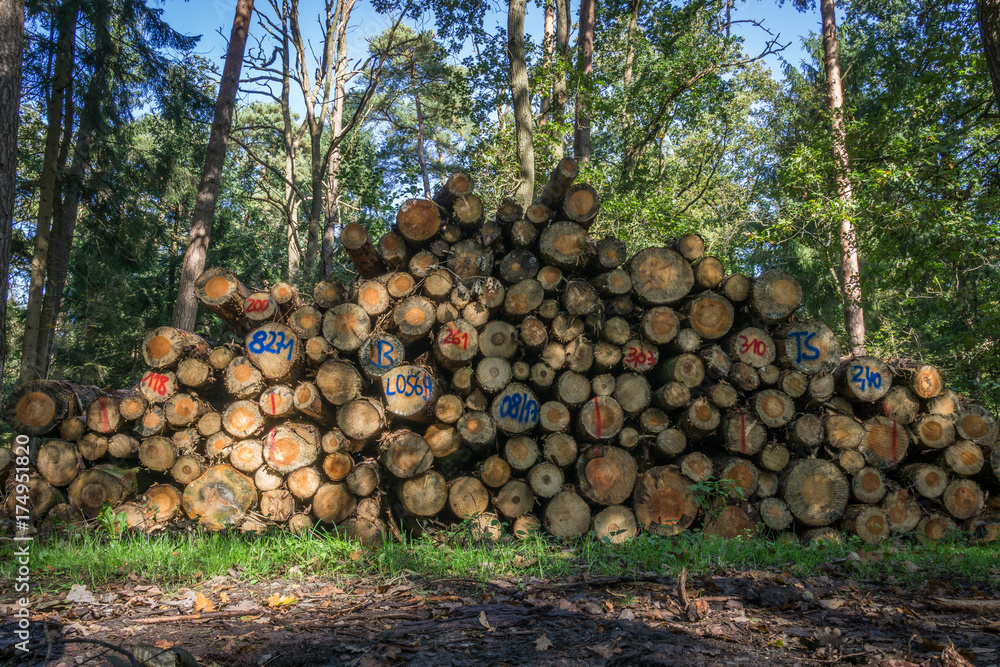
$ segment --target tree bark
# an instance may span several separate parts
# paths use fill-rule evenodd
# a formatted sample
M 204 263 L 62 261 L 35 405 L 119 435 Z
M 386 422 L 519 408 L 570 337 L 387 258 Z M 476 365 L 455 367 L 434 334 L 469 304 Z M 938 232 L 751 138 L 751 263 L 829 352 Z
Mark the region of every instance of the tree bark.
M 177 328 L 191 331 L 195 327 L 198 303 L 193 285 L 204 269 L 221 179 L 221 175 L 232 122 L 244 53 L 253 8 L 254 0 L 238 0 L 225 64 L 216 105 L 212 128 L 186 252 L 185 253 L 177 303 L 174 314 L 173 324 Z
M 511 85 L 515 123 L 517 153 L 519 170 L 516 200 L 523 209 L 529 206 L 534 198 L 534 154 L 532 132 L 532 115 L 524 43 L 524 25 L 526 6 L 526 0 L 510 0 L 508 16 L 508 52 L 511 74 Z
M 564 121 L 565 107 L 567 100 L 567 93 L 565 65 L 568 61 L 569 37 L 571 24 L 569 0 L 555 0 L 556 25 L 555 30 L 555 48 L 557 71 L 553 85 L 553 96 L 550 116 L 552 123 L 550 134 L 554 141 L 553 159 L 557 164 L 564 158 L 564 144 L 561 127 Z
M 994 101 L 1000 107 L 1000 0 L 978 0 L 977 5 L 979 23 L 984 52 L 989 71 L 993 91 Z
M 594 0 L 581 0 L 578 39 L 580 81 L 577 88 L 576 99 L 576 117 L 574 125 L 574 157 L 582 164 L 588 162 L 591 152 L 590 129 L 590 119 L 586 101 L 585 89 L 589 83 L 590 76 L 593 70 L 594 19 L 595 11 Z
M 101 5 L 98 23 L 95 27 L 96 39 L 94 52 L 97 58 L 85 97 L 76 138 L 74 156 L 69 170 L 62 180 L 62 201 L 57 214 L 53 219 L 49 250 L 48 273 L 42 307 L 41 324 L 35 367 L 41 376 L 47 377 L 53 346 L 55 329 L 60 314 L 62 294 L 65 288 L 79 208 L 82 184 L 90 158 L 91 149 L 95 133 L 99 131 L 102 100 L 106 97 L 106 86 L 110 60 L 116 55 L 118 44 L 111 37 L 111 13 Z
M 6 309 L 9 279 L 10 249 L 15 198 L 15 186 L 17 171 L 17 130 L 19 123 L 19 100 L 21 84 L 21 66 L 24 25 L 24 11 L 23 0 L 0 0 L 0 287 L 0 332 L 6 331 Z M 0 336 L 0 386 L 3 386 L 3 371 L 6 361 L 6 336 Z
M 844 302 L 845 322 L 852 354 L 865 355 L 865 327 L 863 314 L 858 245 L 856 230 L 851 218 L 854 202 L 853 188 L 850 178 L 845 119 L 843 112 L 843 86 L 840 71 L 838 44 L 835 15 L 835 0 L 820 0 L 821 9 L 824 58 L 827 81 L 827 94 L 829 109 L 831 113 L 831 136 L 836 174 L 835 178 L 840 215 L 841 265 L 841 285 Z
M 41 319 L 48 258 L 51 224 L 57 191 L 60 137 L 62 131 L 64 105 L 67 93 L 72 84 L 77 17 L 79 12 L 79 7 L 75 0 L 70 0 L 58 10 L 59 33 L 51 92 L 47 104 L 47 128 L 42 170 L 39 181 L 39 199 L 35 243 L 31 267 L 20 373 L 20 383 L 44 377 L 35 366 L 40 344 L 42 323 Z
M 551 76 L 555 51 L 555 8 L 553 0 L 545 0 L 544 12 L 543 47 L 542 69 L 546 77 Z M 548 119 L 548 112 L 552 101 L 553 85 L 544 86 L 540 102 L 539 127 L 544 126 Z

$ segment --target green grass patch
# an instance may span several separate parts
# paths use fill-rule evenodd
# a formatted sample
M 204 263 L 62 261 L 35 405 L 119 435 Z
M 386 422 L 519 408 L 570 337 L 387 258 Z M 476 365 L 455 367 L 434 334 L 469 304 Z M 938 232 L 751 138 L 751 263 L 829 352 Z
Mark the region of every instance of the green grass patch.
M 692 575 L 747 570 L 786 572 L 795 578 L 819 574 L 915 587 L 932 578 L 965 579 L 987 587 L 997 587 L 1000 576 L 1000 546 L 970 544 L 959 539 L 929 544 L 896 541 L 870 549 L 855 539 L 841 544 L 808 544 L 760 537 L 726 540 L 688 533 L 669 539 L 645 534 L 623 545 L 610 545 L 589 537 L 561 544 L 542 534 L 523 541 L 488 542 L 476 539 L 467 527 L 460 526 L 451 531 L 400 542 L 390 540 L 378 548 L 363 547 L 338 535 L 319 531 L 301 536 L 283 532 L 256 534 L 186 532 L 154 535 L 126 535 L 117 540 L 97 531 L 32 543 L 31 565 L 36 587 L 59 589 L 75 583 L 97 586 L 120 580 L 130 574 L 165 587 L 188 585 L 238 568 L 242 581 L 252 582 L 279 577 L 327 576 L 332 579 L 361 576 L 384 578 L 404 574 L 429 579 L 460 578 L 478 582 L 526 577 L 555 579 L 571 575 L 601 576 L 637 573 L 675 575 L 685 566 Z M 15 562 L 10 556 L 13 547 L 9 542 L 0 548 L 0 581 L 13 579 Z

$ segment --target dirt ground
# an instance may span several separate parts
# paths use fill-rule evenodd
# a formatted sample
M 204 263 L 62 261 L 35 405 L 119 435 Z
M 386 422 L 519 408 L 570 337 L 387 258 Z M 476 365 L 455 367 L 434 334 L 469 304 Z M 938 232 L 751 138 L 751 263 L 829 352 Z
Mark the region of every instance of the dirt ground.
M 999 582 L 926 581 L 917 589 L 902 590 L 889 583 L 856 585 L 847 574 L 834 568 L 802 580 L 780 572 L 741 571 L 688 579 L 681 595 L 677 580 L 638 573 L 624 577 L 543 581 L 528 576 L 483 584 L 462 580 L 423 580 L 402 575 L 391 581 L 343 580 L 292 570 L 286 578 L 260 582 L 246 581 L 238 570 L 168 593 L 133 576 L 95 590 L 80 586 L 32 599 L 34 651 L 16 665 L 132 665 L 125 649 L 155 665 L 359 665 L 627 665 L 879 665 L 884 667 L 1000 665 L 1000 602 L 995 599 Z M 0 654 L 7 663 L 13 657 L 12 591 L 0 591 Z

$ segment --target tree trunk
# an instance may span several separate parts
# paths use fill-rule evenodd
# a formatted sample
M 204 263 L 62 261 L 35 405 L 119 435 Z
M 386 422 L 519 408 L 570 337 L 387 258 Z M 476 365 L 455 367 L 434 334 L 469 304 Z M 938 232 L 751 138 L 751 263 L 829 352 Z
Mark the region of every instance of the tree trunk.
M 35 243 L 31 267 L 20 373 L 20 383 L 45 377 L 35 366 L 41 341 L 42 315 L 44 288 L 47 272 L 51 222 L 56 200 L 60 141 L 63 123 L 63 113 L 66 96 L 72 84 L 77 17 L 79 12 L 79 7 L 75 0 L 70 0 L 60 8 L 58 16 L 59 32 L 51 93 L 47 102 L 47 127 L 42 169 L 39 181 L 39 197 Z
M 587 107 L 585 89 L 589 84 L 590 76 L 593 71 L 593 51 L 595 7 L 594 0 L 581 0 L 580 7 L 580 26 L 578 36 L 579 62 L 579 69 L 580 81 L 577 88 L 576 97 L 576 117 L 574 125 L 574 156 L 581 164 L 589 161 L 591 150 L 589 111 Z
M 835 15 L 835 0 L 820 0 L 822 22 L 824 58 L 827 81 L 827 92 L 829 109 L 831 113 L 831 136 L 836 173 L 835 177 L 841 221 L 840 235 L 842 256 L 841 261 L 841 277 L 846 328 L 852 355 L 865 355 L 865 327 L 863 315 L 858 243 L 856 230 L 850 216 L 854 205 L 853 189 L 849 173 L 849 156 L 847 148 L 846 126 L 843 111 L 843 87 L 841 78 Z
M 346 100 L 345 86 L 347 75 L 347 25 L 356 0 L 339 3 L 336 14 L 338 22 L 336 29 L 336 57 L 333 68 L 334 88 L 334 97 L 331 112 L 331 138 L 332 144 L 328 164 L 327 208 L 322 243 L 323 279 L 330 280 L 333 274 L 333 256 L 339 229 L 343 229 L 339 205 L 340 189 L 339 171 L 342 159 L 341 143 L 344 133 L 343 123 Z
M 186 252 L 185 253 L 177 303 L 174 313 L 173 325 L 177 328 L 191 331 L 195 327 L 198 303 L 193 285 L 204 269 L 221 179 L 221 175 L 232 122 L 244 53 L 253 8 L 254 0 L 238 0 L 224 68 L 218 94 L 212 128 Z
M 1000 0 L 977 0 L 978 18 L 985 56 L 989 70 L 995 103 L 1000 107 Z
M 508 52 L 511 74 L 511 84 L 516 134 L 517 156 L 519 168 L 518 185 L 516 197 L 518 204 L 524 208 L 530 205 L 534 197 L 534 154 L 532 132 L 532 114 L 524 44 L 524 25 L 526 6 L 526 0 L 511 0 L 509 5 L 508 22 Z
M 298 198 L 292 185 L 294 181 L 297 136 L 293 129 L 290 107 L 290 46 L 288 33 L 289 1 L 284 0 L 281 11 L 282 31 L 281 57 L 282 61 L 282 85 L 280 97 L 283 126 L 283 140 L 285 152 L 284 175 L 285 179 L 284 196 L 284 206 L 287 223 L 286 230 L 287 252 L 287 281 L 293 285 L 297 284 L 301 262 L 301 247 L 298 230 Z
M 15 186 L 17 171 L 17 130 L 19 122 L 19 103 L 21 83 L 21 65 L 24 24 L 24 13 L 23 0 L 1 0 L 0 5 L 0 287 L 0 331 L 6 331 L 6 309 L 9 279 L 10 249 L 15 198 Z M 7 344 L 6 336 L 0 336 L 0 386 L 3 386 L 3 370 L 6 364 Z
M 569 0 L 555 0 L 555 54 L 557 66 L 557 71 L 553 85 L 553 95 L 550 116 L 552 123 L 550 135 L 554 141 L 553 158 L 557 164 L 564 158 L 564 142 L 562 133 L 567 95 L 566 76 L 564 66 L 568 61 L 569 39 L 571 24 Z
M 553 59 L 555 51 L 555 8 L 553 0 L 545 0 L 544 13 L 543 44 L 543 51 L 542 66 L 543 76 L 549 77 L 552 73 Z M 539 128 L 545 125 L 552 100 L 553 85 L 544 86 L 540 102 Z

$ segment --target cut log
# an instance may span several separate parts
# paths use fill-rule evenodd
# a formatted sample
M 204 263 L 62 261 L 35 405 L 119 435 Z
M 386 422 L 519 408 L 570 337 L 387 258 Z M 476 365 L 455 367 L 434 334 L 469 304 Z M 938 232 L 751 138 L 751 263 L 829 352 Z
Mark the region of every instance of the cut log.
M 687 437 L 684 431 L 677 429 L 670 428 L 659 432 L 652 446 L 652 451 L 666 457 L 673 457 L 679 455 L 685 451 L 687 446 Z
M 263 517 L 269 521 L 281 523 L 288 521 L 294 512 L 294 498 L 287 490 L 281 489 L 267 491 L 261 494 L 260 501 L 260 512 Z
M 463 520 L 475 518 L 487 510 L 489 503 L 489 495 L 485 486 L 476 478 L 467 476 L 458 478 L 451 483 L 448 494 L 448 504 L 451 511 L 456 517 Z
M 772 269 L 765 272 L 753 281 L 750 299 L 750 304 L 753 311 L 760 319 L 769 324 L 773 324 L 782 321 L 794 312 L 802 303 L 802 288 L 797 278 L 788 272 L 778 269 Z
M 138 454 L 141 463 L 146 467 L 152 470 L 164 472 L 170 469 L 176 460 L 177 453 L 172 440 L 161 436 L 152 436 L 142 441 Z
M 681 299 L 689 293 L 694 283 L 694 274 L 687 260 L 675 251 L 661 247 L 643 249 L 629 260 L 629 269 L 634 291 L 639 300 L 650 305 L 659 305 L 673 303 Z
M 855 449 L 850 450 L 835 451 L 833 459 L 837 465 L 845 474 L 850 475 L 856 474 L 865 467 L 865 460 L 863 455 Z
M 491 357 L 487 356 L 480 360 L 476 367 L 476 377 L 479 387 L 488 394 L 495 394 L 512 381 L 512 371 L 510 363 L 502 357 Z
M 519 383 L 511 383 L 500 393 L 494 399 L 491 406 L 491 414 L 497 426 L 505 433 L 512 435 L 520 434 L 533 429 L 539 420 L 540 414 L 539 404 L 535 395 L 527 386 Z
M 882 360 L 871 357 L 857 357 L 840 364 L 835 372 L 835 377 L 837 389 L 840 394 L 852 402 L 873 403 L 884 397 L 891 387 L 892 376 L 888 367 Z
M 755 414 L 765 426 L 772 428 L 780 428 L 790 423 L 795 414 L 795 405 L 791 398 L 782 392 L 774 389 L 768 389 L 757 393 L 754 397 L 753 406 Z
M 732 408 L 736 405 L 739 395 L 735 388 L 727 382 L 719 382 L 708 389 L 706 393 L 707 398 L 717 407 L 724 410 L 728 410 Z
M 200 448 L 201 436 L 197 429 L 193 428 L 188 428 L 174 431 L 171 437 L 175 447 L 178 453 L 189 454 L 194 452 Z
M 386 312 L 390 307 L 392 300 L 387 289 L 381 282 L 374 280 L 368 280 L 360 283 L 357 288 L 357 304 L 370 316 L 377 316 Z
M 816 527 L 829 525 L 843 514 L 849 497 L 849 484 L 843 473 L 831 462 L 820 459 L 805 459 L 793 464 L 788 475 L 782 481 L 782 496 L 794 516 L 804 525 Z
M 579 164 L 571 158 L 563 158 L 556 166 L 542 190 L 536 202 L 554 210 L 560 204 L 579 173 Z
M 106 504 L 115 507 L 123 500 L 125 490 L 119 477 L 103 469 L 97 468 L 81 471 L 72 481 L 67 491 L 69 503 L 78 509 L 88 518 L 95 518 Z
M 912 432 L 915 437 L 915 443 L 919 446 L 931 449 L 941 449 L 947 447 L 955 441 L 956 430 L 954 424 L 947 416 L 931 414 L 920 417 L 912 427 Z
M 504 458 L 508 463 L 511 469 L 518 472 L 523 472 L 531 469 L 537 461 L 539 456 L 539 449 L 536 442 L 533 438 L 526 436 L 516 436 L 508 438 L 504 447 Z
M 644 376 L 634 373 L 626 373 L 617 378 L 614 385 L 613 397 L 627 414 L 632 415 L 641 413 L 650 405 L 652 398 L 652 393 L 649 383 Z
M 571 315 L 584 316 L 595 312 L 600 308 L 601 302 L 596 290 L 590 283 L 578 280 L 573 280 L 568 282 L 562 296 L 563 305 Z
M 208 341 L 198 335 L 171 327 L 163 326 L 153 330 L 146 335 L 143 342 L 143 357 L 149 367 L 156 369 L 174 368 L 180 359 L 188 356 L 198 358 L 207 356 L 212 346 Z
M 36 380 L 17 385 L 4 404 L 4 418 L 15 433 L 31 436 L 45 435 L 54 430 L 64 420 L 72 416 L 85 414 L 90 404 L 99 397 L 106 395 L 95 387 L 79 385 L 69 382 L 59 382 L 44 380 Z
M 727 339 L 726 347 L 732 359 L 758 369 L 773 363 L 776 357 L 776 347 L 774 341 L 764 330 L 754 327 L 746 327 Z
M 506 517 L 513 519 L 528 513 L 534 504 L 534 495 L 529 485 L 521 480 L 510 480 L 500 489 L 494 502 L 497 509 Z
M 121 422 L 121 416 L 119 410 L 119 399 L 115 396 L 103 396 L 98 398 L 89 405 L 86 412 L 86 426 L 93 432 L 106 435 L 113 433 L 118 430 Z
M 756 492 L 760 473 L 759 469 L 748 460 L 740 458 L 731 458 L 720 462 L 718 474 L 719 480 L 725 484 L 726 496 L 743 501 L 747 499 Z
M 269 431 L 263 443 L 263 460 L 270 468 L 279 473 L 286 474 L 303 467 L 312 465 L 318 459 L 320 448 L 320 439 L 318 430 L 315 426 L 305 423 L 285 422 Z
M 208 457 L 212 459 L 220 459 L 228 457 L 230 449 L 235 442 L 227 433 L 220 431 L 208 437 L 205 444 L 205 452 Z
M 408 199 L 399 209 L 396 219 L 396 229 L 408 242 L 418 246 L 427 242 L 438 233 L 441 227 L 441 219 L 439 207 L 433 201 L 422 199 Z
M 448 394 L 440 397 L 435 405 L 435 416 L 441 422 L 448 424 L 455 424 L 461 416 L 464 410 L 463 402 L 461 398 L 453 394 Z
M 352 364 L 341 361 L 330 360 L 323 364 L 317 371 L 315 381 L 317 387 L 327 401 L 334 406 L 343 406 L 348 402 L 360 397 L 363 385 L 361 376 Z
M 378 254 L 367 231 L 360 225 L 356 223 L 350 223 L 341 230 L 341 242 L 359 275 L 363 278 L 373 278 L 385 272 L 386 268 Z
M 364 442 L 369 440 L 382 431 L 386 423 L 384 411 L 380 403 L 370 399 L 362 398 L 349 401 L 338 409 L 336 421 L 340 430 L 351 440 Z
M 118 433 L 111 436 L 108 440 L 108 454 L 113 457 L 118 458 L 130 458 L 137 455 L 139 448 L 139 441 L 130 435 L 125 433 Z
M 685 305 L 684 311 L 688 318 L 688 325 L 704 339 L 709 340 L 717 340 L 728 334 L 734 323 L 734 310 L 732 304 L 722 296 L 711 292 L 706 292 L 695 297 Z
M 261 372 L 264 377 L 277 382 L 287 381 L 292 379 L 302 357 L 301 342 L 297 335 L 287 326 L 274 322 L 269 322 L 249 333 L 245 340 L 248 358 Z
M 590 283 L 598 292 L 601 296 L 608 297 L 612 297 L 627 294 L 631 291 L 632 287 L 631 279 L 628 273 L 622 269 L 614 269 L 590 279 Z
M 901 475 L 912 484 L 912 488 L 922 497 L 931 499 L 939 498 L 948 484 L 948 476 L 945 470 L 935 465 L 923 463 L 914 463 L 904 466 L 901 470 Z
M 140 420 L 137 421 L 134 427 L 135 432 L 142 437 L 146 437 L 162 433 L 167 426 L 166 419 L 162 407 L 155 405 L 149 405 Z
M 427 442 L 435 458 L 445 458 L 450 456 L 456 452 L 461 445 L 461 439 L 456 428 L 450 424 L 438 422 L 429 426 L 424 433 L 423 437 Z
M 953 475 L 964 477 L 974 476 L 982 470 L 985 460 L 982 449 L 972 441 L 966 440 L 960 440 L 944 449 L 940 456 L 936 458 L 936 463 Z
M 66 486 L 76 477 L 82 467 L 82 461 L 79 453 L 73 444 L 60 440 L 49 440 L 39 448 L 37 456 L 37 468 L 40 475 L 50 484 L 56 487 Z
M 465 412 L 455 425 L 462 442 L 475 451 L 482 452 L 492 445 L 496 436 L 496 425 L 492 417 L 484 411 L 473 411 Z
M 357 506 L 357 500 L 344 483 L 326 483 L 318 488 L 313 496 L 312 507 L 313 514 L 322 522 L 332 524 L 342 522 L 353 514 Z
M 199 301 L 209 310 L 219 317 L 234 332 L 239 336 L 245 336 L 253 327 L 252 323 L 246 319 L 243 310 L 245 301 L 250 292 L 235 275 L 225 269 L 215 268 L 209 268 L 202 273 L 195 282 L 194 287 L 195 294 Z
M 504 315 L 513 320 L 518 320 L 538 309 L 544 299 L 544 291 L 540 282 L 533 279 L 525 279 L 510 287 L 506 292 L 503 308 Z
M 888 517 L 881 508 L 870 505 L 857 505 L 846 508 L 838 526 L 845 532 L 858 536 L 867 544 L 876 545 L 883 541 L 890 533 Z
M 531 468 L 527 475 L 528 483 L 535 495 L 542 498 L 550 498 L 554 496 L 561 490 L 564 480 L 564 476 L 562 470 L 556 464 L 549 462 L 543 462 Z
M 673 536 L 687 529 L 697 517 L 698 509 L 696 502 L 696 494 L 692 490 L 690 481 L 678 473 L 676 469 L 666 466 L 652 468 L 641 475 L 635 486 L 633 502 L 636 518 L 643 527 L 652 534 L 662 536 Z
M 423 292 L 426 297 L 436 302 L 441 302 L 447 298 L 451 292 L 454 286 L 454 282 L 449 272 L 445 269 L 435 269 L 430 271 L 424 280 L 423 287 Z
M 741 274 L 731 274 L 723 279 L 719 287 L 719 292 L 728 299 L 731 303 L 742 303 L 749 297 L 752 286 L 752 282 L 750 278 Z
M 433 517 L 442 511 L 447 502 L 449 493 L 446 480 L 441 474 L 433 470 L 429 470 L 406 480 L 401 486 L 399 492 L 400 501 L 405 509 L 413 515 L 424 517 Z
M 777 385 L 779 389 L 792 398 L 796 399 L 805 395 L 809 387 L 809 377 L 797 370 L 790 369 L 781 371 Z
M 229 463 L 240 472 L 250 475 L 254 474 L 264 463 L 264 453 L 259 440 L 240 440 L 229 451 Z
M 756 460 L 758 465 L 764 470 L 775 472 L 779 472 L 785 469 L 790 461 L 790 454 L 788 449 L 785 445 L 775 442 L 769 442 L 763 446 Z
M 610 397 L 602 397 L 598 396 L 586 402 L 578 413 L 577 429 L 586 441 L 610 441 L 617 436 L 624 424 L 624 412 L 616 400 Z
M 778 362 L 784 366 L 793 368 L 807 375 L 811 375 L 824 371 L 832 372 L 838 364 L 841 352 L 839 342 L 832 330 L 823 321 L 807 319 L 797 321 L 780 327 L 775 333 L 774 342 L 776 346 Z
M 411 258 L 410 254 L 410 250 L 405 240 L 400 234 L 393 232 L 388 232 L 381 237 L 377 246 L 377 251 L 380 258 L 389 269 L 400 269 L 407 266 Z
M 451 249 L 451 256 L 447 263 L 451 268 L 453 272 L 466 287 L 472 287 L 476 281 L 491 275 L 494 263 L 493 251 L 472 239 L 466 239 L 454 244 Z M 537 271 L 537 264 L 533 269 Z
M 787 504 L 781 499 L 773 497 L 768 497 L 761 501 L 759 511 L 762 522 L 770 528 L 777 531 L 784 531 L 790 528 L 793 522 L 794 518 L 789 509 Z
M 252 322 L 255 326 L 263 322 L 274 321 L 280 312 L 277 304 L 268 292 L 253 292 L 246 298 L 244 306 L 244 311 L 246 319 Z
M 718 427 L 722 416 L 713 404 L 706 398 L 702 397 L 694 400 L 685 408 L 680 418 L 680 424 L 686 433 L 692 441 L 698 441 L 706 437 Z
M 998 439 L 998 424 L 993 414 L 981 405 L 970 403 L 961 407 L 956 417 L 955 426 L 958 435 L 964 439 L 971 441 L 979 445 L 991 445 Z
M 369 496 L 377 489 L 380 479 L 377 465 L 372 459 L 361 463 L 353 467 L 351 471 L 347 476 L 345 482 L 352 493 L 359 497 L 364 497 Z
M 327 310 L 324 316 L 322 328 L 324 336 L 335 349 L 347 352 L 357 350 L 370 334 L 370 318 L 362 308 L 352 303 L 344 303 Z
M 827 444 L 838 450 L 856 450 L 860 446 L 866 431 L 859 421 L 849 415 L 837 414 L 823 416 L 823 422 Z
M 434 405 L 441 393 L 440 385 L 428 368 L 414 365 L 401 365 L 384 374 L 381 379 L 381 385 L 385 400 L 386 409 L 391 415 L 417 422 L 426 423 L 434 421 Z
M 679 464 L 680 472 L 686 477 L 694 482 L 702 482 L 711 478 L 713 473 L 713 467 L 711 459 L 702 452 L 691 452 L 680 459 Z
M 690 389 L 683 383 L 674 381 L 668 383 L 661 387 L 653 393 L 653 402 L 660 408 L 669 412 L 685 405 L 690 401 Z
M 264 388 L 264 380 L 261 371 L 246 358 L 242 356 L 234 357 L 226 368 L 224 375 L 224 384 L 228 392 L 234 397 L 240 399 L 256 398 Z
M 539 238 L 539 253 L 546 262 L 565 271 L 571 271 L 585 266 L 588 262 L 593 253 L 588 234 L 584 228 L 574 222 L 557 222 L 550 225 L 543 230 Z
M 746 456 L 751 456 L 758 453 L 765 443 L 767 436 L 766 430 L 755 417 L 744 412 L 738 412 L 729 416 L 723 423 L 723 431 L 725 439 L 725 446 L 729 451 Z
M 264 417 L 257 402 L 248 400 L 241 400 L 229 404 L 223 414 L 223 427 L 228 433 L 236 438 L 249 438 L 259 434 L 263 431 L 265 424 Z
M 179 385 L 174 371 L 162 371 L 150 370 L 144 374 L 140 382 L 140 392 L 148 404 L 161 404 L 165 402 L 179 391 Z
M 209 387 L 214 380 L 212 368 L 207 362 L 192 357 L 188 357 L 181 360 L 178 364 L 176 375 L 179 382 L 185 386 L 194 389 L 205 389 Z
M 407 430 L 393 432 L 385 437 L 379 447 L 380 456 L 379 460 L 386 469 L 398 478 L 407 479 L 427 471 L 433 462 L 434 456 L 427 442 L 420 435 Z
M 499 488 L 505 485 L 510 480 L 511 474 L 511 468 L 507 461 L 497 455 L 492 455 L 483 461 L 479 466 L 478 471 L 480 479 L 487 487 L 494 488 Z
M 590 528 L 591 520 L 590 510 L 586 502 L 573 490 L 564 490 L 556 494 L 545 506 L 543 522 L 549 534 L 558 539 L 566 539 L 580 537 L 586 534 Z
M 821 419 L 817 415 L 809 413 L 805 413 L 794 420 L 787 429 L 788 439 L 790 443 L 807 447 L 817 447 L 822 444 L 825 434 L 823 423 Z
M 292 399 L 295 409 L 320 424 L 326 426 L 332 425 L 334 421 L 334 413 L 323 400 L 320 389 L 312 382 L 302 382 L 295 388 Z
M 632 511 L 627 507 L 620 505 L 614 505 L 605 508 L 596 514 L 593 519 L 592 529 L 596 538 L 603 543 L 618 544 L 625 543 L 638 535 L 638 524 Z
M 182 485 L 186 485 L 193 481 L 203 473 L 202 461 L 196 456 L 187 454 L 178 457 L 174 464 L 170 469 L 170 473 L 175 482 Z
M 750 537 L 757 529 L 757 523 L 747 512 L 744 508 L 738 505 L 731 504 L 723 507 L 711 520 L 707 522 L 703 529 L 704 534 L 725 539 L 732 539 Z
M 917 539 L 923 542 L 934 542 L 946 539 L 951 539 L 956 535 L 958 528 L 954 521 L 950 518 L 942 514 L 936 513 L 931 513 L 922 518 L 914 530 Z
M 958 520 L 963 521 L 977 515 L 983 510 L 985 503 L 985 496 L 980 486 L 974 480 L 958 478 L 951 481 L 944 490 L 941 496 L 941 502 L 948 514 Z
M 910 532 L 915 529 L 922 516 L 922 512 L 919 505 L 909 492 L 901 488 L 897 487 L 887 493 L 882 505 L 888 521 L 890 533 L 898 534 Z
M 566 467 L 576 462 L 578 451 L 576 440 L 571 436 L 565 433 L 554 433 L 546 436 L 543 445 L 543 452 L 546 459 L 552 463 L 560 467 Z
M 164 404 L 164 414 L 169 425 L 176 429 L 185 428 L 192 426 L 197 423 L 198 419 L 210 409 L 208 404 L 193 394 L 177 393 Z
M 904 381 L 905 385 L 912 389 L 918 397 L 926 400 L 941 395 L 945 390 L 945 385 L 939 369 L 932 365 L 921 363 L 913 360 L 901 359 L 894 359 L 887 362 L 893 375 Z
M 141 392 L 133 389 L 119 400 L 118 411 L 122 420 L 129 421 L 134 421 L 140 418 L 145 411 L 147 406 L 147 402 Z M 64 439 L 68 439 L 65 434 L 61 434 Z
M 885 475 L 877 468 L 871 466 L 867 466 L 851 477 L 851 494 L 859 503 L 874 504 L 881 502 L 887 491 Z
M 93 462 L 103 456 L 107 452 L 108 438 L 92 432 L 88 432 L 76 442 L 76 447 L 83 458 Z
M 585 448 L 576 460 L 576 468 L 579 492 L 590 501 L 603 505 L 614 505 L 621 504 L 631 496 L 637 474 L 637 465 L 635 459 L 626 451 L 617 447 L 598 445 Z
M 780 378 L 781 371 L 778 367 L 772 364 L 770 364 L 760 368 L 757 371 L 763 385 L 770 386 L 775 385 Z
M 909 446 L 909 436 L 906 430 L 901 424 L 885 417 L 876 417 L 864 422 L 863 426 L 865 432 L 858 449 L 864 456 L 869 465 L 882 469 L 895 467 L 905 456 Z
M 297 498 L 302 501 L 307 501 L 313 498 L 324 483 L 322 474 L 314 467 L 303 467 L 295 470 L 287 475 L 285 484 L 290 492 Z
M 477 337 L 479 350 L 485 357 L 498 357 L 510 360 L 516 353 L 518 349 L 517 330 L 513 325 L 506 322 L 495 320 L 487 323 Z
M 316 307 L 323 309 L 328 309 L 336 306 L 345 301 L 347 297 L 347 291 L 344 285 L 338 282 L 322 281 L 316 284 L 313 293 L 313 299 Z
M 434 338 L 434 355 L 439 364 L 445 368 L 453 370 L 464 366 L 475 357 L 479 349 L 479 335 L 475 327 L 463 319 L 458 319 L 443 326 L 438 330 Z M 397 368 L 394 372 L 399 372 Z
M 595 189 L 587 183 L 575 183 L 569 187 L 562 201 L 561 211 L 564 218 L 576 223 L 585 228 L 589 228 L 597 217 L 600 207 L 600 199 Z

